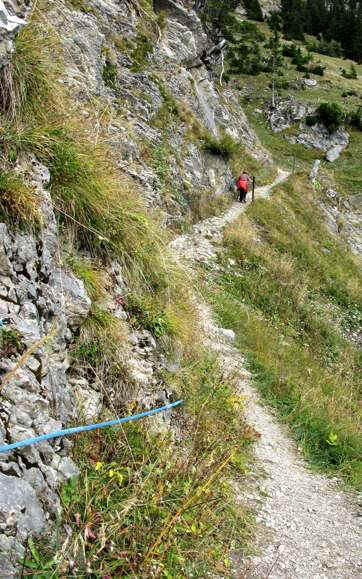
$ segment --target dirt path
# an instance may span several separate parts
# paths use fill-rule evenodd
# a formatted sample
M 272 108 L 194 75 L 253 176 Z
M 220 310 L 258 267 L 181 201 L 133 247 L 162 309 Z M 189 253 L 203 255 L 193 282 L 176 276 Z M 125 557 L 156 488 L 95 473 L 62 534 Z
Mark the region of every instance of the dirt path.
M 177 237 L 170 245 L 171 249 L 176 252 L 179 256 L 184 256 L 187 260 L 203 262 L 215 259 L 217 246 L 221 244 L 224 229 L 226 225 L 232 222 L 244 212 L 250 203 L 250 193 L 248 203 L 243 204 L 236 202 L 223 214 L 217 217 L 213 217 L 205 220 L 193 226 L 191 233 Z M 289 173 L 279 169 L 277 179 L 271 184 L 261 187 L 256 188 L 255 192 L 256 198 L 267 198 L 274 187 L 287 179 Z
M 219 327 L 214 320 L 209 306 L 199 302 L 198 306 L 204 329 L 205 345 L 218 354 L 220 364 L 235 382 L 238 391 L 246 397 L 246 420 L 262 435 L 255 445 L 255 454 L 260 472 L 248 481 L 247 489 L 237 489 L 240 501 L 247 502 L 254 507 L 259 525 L 257 540 L 258 556 L 243 558 L 239 553 L 234 554 L 234 577 L 243 578 L 273 579 L 280 578 L 296 579 L 362 578 L 362 545 L 356 496 L 339 489 L 337 480 L 310 472 L 284 427 L 280 425 L 270 410 L 263 405 L 251 382 L 251 377 L 245 369 L 243 356 L 233 345 L 233 332 Z M 177 238 L 172 244 L 173 251 L 190 264 L 194 261 L 213 261 L 216 257 L 217 247 L 221 242 L 223 228 L 239 216 L 247 206 L 235 203 L 226 213 L 219 217 L 206 220 L 195 226 L 191 234 Z M 280 171 L 277 180 L 273 184 L 257 190 L 257 195 L 266 197 L 276 185 L 287 178 L 288 174 Z

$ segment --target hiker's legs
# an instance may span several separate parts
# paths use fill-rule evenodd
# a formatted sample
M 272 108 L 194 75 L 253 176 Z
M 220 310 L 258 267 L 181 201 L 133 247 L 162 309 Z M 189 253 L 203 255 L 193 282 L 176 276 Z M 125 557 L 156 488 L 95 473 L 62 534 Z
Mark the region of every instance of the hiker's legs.
M 239 201 L 242 203 L 243 202 L 243 198 L 244 192 L 242 189 L 238 189 L 239 197 Z

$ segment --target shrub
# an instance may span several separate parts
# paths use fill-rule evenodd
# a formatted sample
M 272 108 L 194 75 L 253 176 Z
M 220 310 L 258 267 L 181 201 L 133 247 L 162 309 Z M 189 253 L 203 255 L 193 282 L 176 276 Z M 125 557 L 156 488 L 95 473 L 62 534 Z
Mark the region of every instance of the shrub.
M 106 293 L 105 284 L 105 277 L 102 271 L 100 263 L 94 262 L 88 259 L 82 258 L 72 255 L 67 257 L 67 262 L 76 276 L 82 280 L 91 299 L 94 301 L 105 297 Z
M 339 57 L 343 56 L 343 50 L 341 45 L 338 41 L 334 40 L 329 41 L 325 40 L 322 35 L 320 40 L 315 39 L 312 41 L 307 43 L 307 47 L 309 51 L 333 57 Z
M 344 69 L 342 69 L 342 76 L 347 79 L 357 79 L 358 77 L 357 70 L 354 64 L 352 63 L 351 62 L 349 71 L 347 71 Z
M 56 106 L 55 87 L 59 71 L 59 60 L 53 35 L 50 30 L 46 35 L 38 26 L 36 22 L 23 28 L 16 38 L 15 43 L 15 51 L 10 63 L 1 69 L 0 76 L 0 109 L 5 119 L 13 121 L 21 117 L 31 119 L 43 116 L 44 108 L 44 103 L 47 103 L 46 112 Z
M 247 17 L 250 19 L 259 21 L 263 21 L 264 19 L 259 0 L 244 0 L 243 3 L 247 13 Z
M 358 97 L 358 92 L 354 90 L 350 90 L 346 91 L 343 91 L 341 96 L 344 98 L 350 96 Z
M 258 75 L 263 69 L 264 64 L 263 55 L 261 49 L 262 44 L 265 40 L 265 35 L 261 33 L 254 23 L 246 21 L 240 22 L 234 18 L 230 18 L 230 22 L 225 32 L 225 36 L 228 40 L 228 47 L 226 60 L 228 66 L 226 72 L 228 74 L 243 74 Z
M 362 106 L 361 106 L 351 113 L 350 114 L 348 119 L 350 126 L 357 129 L 361 131 L 362 129 Z
M 214 137 L 211 133 L 205 133 L 202 138 L 202 146 L 204 150 L 214 155 L 221 156 L 225 161 L 230 160 L 233 155 L 239 150 L 240 146 L 231 136 L 225 133 L 218 139 Z
M 319 64 L 312 66 L 309 68 L 309 72 L 315 75 L 324 76 L 324 71 L 326 70 L 326 66 L 323 66 Z
M 343 111 L 338 103 L 321 103 L 321 104 L 316 111 L 320 121 L 328 130 L 331 133 L 335 131 L 344 123 L 345 119 L 345 115 Z
M 320 120 L 318 115 L 316 114 L 312 115 L 308 115 L 305 120 L 306 125 L 308 126 L 312 126 L 318 123 L 319 121 Z
M 126 310 L 131 314 L 131 320 L 136 326 L 140 326 L 151 332 L 155 338 L 159 338 L 167 334 L 172 334 L 173 330 L 172 323 L 165 310 L 162 308 L 153 295 L 140 297 L 135 294 L 130 294 L 127 298 Z
M 0 354 L 2 358 L 7 357 L 21 353 L 25 350 L 21 340 L 21 334 L 15 329 L 1 327 L 0 330 Z
M 296 65 L 297 70 L 300 72 L 310 72 L 310 71 L 307 65 L 311 62 L 313 56 L 309 53 L 303 53 L 302 49 L 294 44 L 287 44 L 283 46 L 282 51 L 283 56 L 286 56 L 291 58 L 292 63 Z

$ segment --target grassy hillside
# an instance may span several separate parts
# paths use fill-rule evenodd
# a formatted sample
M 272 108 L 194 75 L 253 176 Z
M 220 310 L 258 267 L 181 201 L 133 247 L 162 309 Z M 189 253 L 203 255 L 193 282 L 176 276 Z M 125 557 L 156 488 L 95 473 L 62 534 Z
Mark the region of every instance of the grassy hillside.
M 223 326 L 236 330 L 239 348 L 247 355 L 248 365 L 265 399 L 278 410 L 280 417 L 289 424 L 298 444 L 315 465 L 342 476 L 357 487 L 361 484 L 360 387 L 359 375 L 361 360 L 359 347 L 348 339 L 350 332 L 359 329 L 362 321 L 361 272 L 357 263 L 345 247 L 328 232 L 325 226 L 311 187 L 307 185 L 307 174 L 299 173 L 278 189 L 270 200 L 259 200 L 248 210 L 247 214 L 228 228 L 224 238 L 225 251 L 221 260 L 221 272 L 212 282 L 210 297 Z

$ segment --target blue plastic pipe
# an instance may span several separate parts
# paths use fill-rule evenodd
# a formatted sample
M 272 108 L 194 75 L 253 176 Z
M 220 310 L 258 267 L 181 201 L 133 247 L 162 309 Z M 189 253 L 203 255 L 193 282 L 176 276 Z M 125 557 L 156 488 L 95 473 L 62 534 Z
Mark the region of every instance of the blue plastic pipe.
M 87 431 L 95 430 L 95 429 L 118 425 L 122 423 L 138 420 L 145 417 L 154 415 L 180 405 L 185 401 L 180 400 L 179 401 L 171 403 L 161 407 L 148 411 L 122 418 L 105 422 L 94 424 L 70 428 L 30 438 L 10 444 L 0 446 L 0 453 L 8 452 L 12 450 L 55 438 Z

